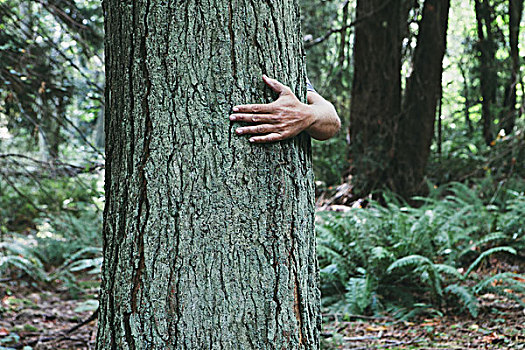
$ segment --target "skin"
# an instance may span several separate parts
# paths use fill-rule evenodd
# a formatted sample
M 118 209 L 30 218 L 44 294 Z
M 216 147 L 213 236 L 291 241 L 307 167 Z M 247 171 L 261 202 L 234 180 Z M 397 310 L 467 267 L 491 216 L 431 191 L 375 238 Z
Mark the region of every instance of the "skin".
M 290 88 L 275 80 L 263 75 L 264 82 L 279 95 L 277 100 L 268 104 L 254 104 L 240 105 L 233 107 L 233 114 L 229 116 L 231 121 L 248 123 L 252 125 L 236 128 L 237 135 L 253 135 L 248 140 L 253 143 L 268 143 L 280 141 L 293 137 L 304 131 L 308 132 L 310 136 L 318 140 L 325 140 L 334 136 L 340 130 L 341 122 L 333 105 L 315 92 L 307 91 L 307 104 L 301 102 L 295 95 Z

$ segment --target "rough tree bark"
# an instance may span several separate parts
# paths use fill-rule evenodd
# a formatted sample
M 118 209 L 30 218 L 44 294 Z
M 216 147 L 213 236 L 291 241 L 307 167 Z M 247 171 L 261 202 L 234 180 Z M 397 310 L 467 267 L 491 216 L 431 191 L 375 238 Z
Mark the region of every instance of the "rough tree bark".
M 437 104 L 440 99 L 442 86 L 443 59 L 446 49 L 446 41 L 450 0 L 426 0 L 425 2 L 417 40 L 417 45 L 414 52 L 412 73 L 407 80 L 403 105 L 403 110 L 397 128 L 393 169 L 389 173 L 391 174 L 389 187 L 404 198 L 408 198 L 424 191 L 424 177 L 426 165 L 430 154 L 430 147 L 433 138 Z
M 350 147 L 351 171 L 356 194 L 366 194 L 373 190 L 380 188 L 386 183 L 389 175 L 387 171 L 389 163 L 393 156 L 394 137 L 399 116 L 401 104 L 401 29 L 400 0 L 357 0 L 356 19 L 358 23 L 355 28 L 354 61 L 354 74 L 350 120 Z
M 303 134 L 291 140 L 269 145 L 251 145 L 246 139 L 235 136 L 228 118 L 233 105 L 249 102 L 268 102 L 274 97 L 261 83 L 262 73 L 278 78 L 304 99 L 305 85 L 298 5 L 295 0 L 247 1 L 243 0 L 175 1 L 133 1 L 105 0 L 106 62 L 106 205 L 104 213 L 104 258 L 97 349 L 318 349 L 319 311 L 318 272 L 313 231 L 314 200 L 309 137 Z

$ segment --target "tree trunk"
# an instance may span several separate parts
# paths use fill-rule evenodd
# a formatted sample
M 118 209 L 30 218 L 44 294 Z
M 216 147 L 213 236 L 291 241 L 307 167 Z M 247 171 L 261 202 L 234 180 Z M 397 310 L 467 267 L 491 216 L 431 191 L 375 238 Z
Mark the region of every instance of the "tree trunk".
M 469 79 L 466 71 L 464 65 L 463 67 L 463 62 L 458 63 L 458 67 L 461 73 L 463 80 L 463 92 L 465 100 L 464 113 L 465 118 L 465 122 L 468 128 L 468 132 L 470 135 L 473 131 L 473 128 L 472 123 L 470 117 L 470 109 L 471 105 L 470 94 L 470 89 L 468 79 Z
M 298 6 L 294 0 L 256 1 L 213 0 L 207 3 L 141 0 L 132 2 L 106 0 L 104 4 L 106 41 L 106 205 L 104 213 L 104 258 L 97 349 L 318 349 L 320 328 L 318 274 L 313 227 L 314 198 L 309 137 L 304 134 L 288 141 L 267 145 L 252 145 L 244 137 L 237 137 L 228 119 L 232 106 L 243 103 L 269 102 L 273 96 L 260 80 L 263 73 L 281 80 L 304 99 L 306 93 Z
M 496 102 L 497 76 L 495 57 L 497 46 L 494 40 L 492 27 L 493 17 L 493 8 L 488 0 L 475 0 L 475 8 L 477 23 L 477 28 L 479 41 L 478 44 L 480 67 L 479 75 L 482 100 L 482 112 L 483 134 L 486 144 L 490 144 L 494 140 L 493 129 L 493 112 Z
M 408 199 L 420 190 L 433 136 L 436 108 L 441 88 L 442 62 L 445 51 L 448 20 L 449 0 L 426 0 L 423 12 L 416 48 L 414 52 L 412 74 L 407 80 L 405 100 L 401 109 L 401 31 L 406 20 L 399 12 L 402 7 L 398 0 L 387 2 L 375 0 L 369 1 L 362 0 L 357 3 L 357 24 L 355 36 L 354 55 L 355 67 L 350 127 L 351 143 L 351 168 L 353 175 L 354 193 L 361 196 L 387 187 Z M 405 8 L 402 13 L 409 15 Z
M 518 76 L 520 68 L 520 62 L 518 43 L 520 28 L 520 24 L 523 10 L 524 0 L 509 0 L 509 36 L 510 56 L 512 63 L 510 80 L 507 87 L 504 110 L 504 118 L 503 116 L 502 126 L 506 134 L 511 133 L 514 127 L 518 112 L 516 108 L 517 98 L 517 90 Z
M 386 3 L 382 0 L 358 0 L 357 5 L 354 52 L 354 74 L 350 120 L 350 153 L 352 180 L 354 187 L 354 192 L 358 195 L 364 195 L 385 185 L 388 177 L 388 164 L 392 161 L 394 137 L 401 104 L 401 47 L 400 0 L 393 0 Z
M 450 0 L 425 0 L 422 18 L 419 27 L 418 38 L 413 60 L 413 71 L 407 81 L 402 113 L 398 126 L 398 131 L 396 135 L 395 162 L 391 175 L 389 187 L 403 197 L 408 198 L 424 190 L 424 184 L 423 180 L 433 138 L 437 104 L 441 94 L 443 59 L 446 49 L 446 40 Z

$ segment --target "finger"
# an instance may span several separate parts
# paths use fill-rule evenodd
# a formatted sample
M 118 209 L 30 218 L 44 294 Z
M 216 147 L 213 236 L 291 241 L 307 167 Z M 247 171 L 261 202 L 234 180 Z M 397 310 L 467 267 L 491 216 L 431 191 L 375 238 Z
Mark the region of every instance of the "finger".
M 260 125 L 237 128 L 236 133 L 240 135 L 247 134 L 263 134 L 270 133 L 276 131 L 276 129 L 275 125 L 263 124 Z
M 280 94 L 281 95 L 292 93 L 290 88 L 287 86 L 279 82 L 278 80 L 270 78 L 265 75 L 263 75 L 263 79 L 268 86 L 274 91 Z
M 233 108 L 233 112 L 240 113 L 272 113 L 275 107 L 272 103 L 268 104 L 251 104 L 234 106 Z
M 280 141 L 286 139 L 284 138 L 286 137 L 281 134 L 277 133 L 270 133 L 270 134 L 262 136 L 258 136 L 252 137 L 248 140 L 252 143 L 268 143 Z
M 232 121 L 244 122 L 255 123 L 262 123 L 260 122 L 266 123 L 270 123 L 275 122 L 277 118 L 273 115 L 269 114 L 247 114 L 235 113 L 237 114 L 232 114 L 229 119 Z

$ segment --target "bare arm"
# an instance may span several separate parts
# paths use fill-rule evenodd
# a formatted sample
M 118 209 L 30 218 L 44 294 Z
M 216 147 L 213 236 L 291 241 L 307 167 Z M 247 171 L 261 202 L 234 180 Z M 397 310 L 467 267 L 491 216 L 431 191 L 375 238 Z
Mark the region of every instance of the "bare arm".
M 314 121 L 306 130 L 312 137 L 318 140 L 326 140 L 332 137 L 340 130 L 341 126 L 340 119 L 333 105 L 316 92 L 308 91 L 307 94 L 307 101 L 311 112 L 314 116 Z
M 281 141 L 295 136 L 304 130 L 314 138 L 320 140 L 325 140 L 335 135 L 340 128 L 340 121 L 336 111 L 332 104 L 315 92 L 307 92 L 307 104 L 302 103 L 293 93 L 290 88 L 273 79 L 263 76 L 263 79 L 267 85 L 279 94 L 279 98 L 274 102 L 267 104 L 253 104 L 236 106 L 232 109 L 235 113 L 230 116 L 231 121 L 247 122 L 254 124 L 236 129 L 237 135 L 256 135 L 249 138 L 250 142 L 263 143 Z

